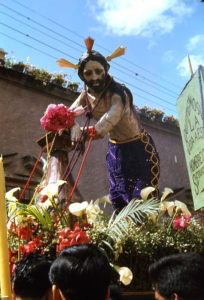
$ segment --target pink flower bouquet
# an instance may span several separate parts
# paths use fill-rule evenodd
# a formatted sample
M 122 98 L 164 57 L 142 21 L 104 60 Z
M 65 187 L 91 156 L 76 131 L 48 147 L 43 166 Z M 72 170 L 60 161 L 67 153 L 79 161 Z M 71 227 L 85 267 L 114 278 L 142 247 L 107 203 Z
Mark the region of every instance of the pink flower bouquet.
M 63 129 L 66 128 L 70 128 L 74 125 L 75 119 L 75 112 L 66 107 L 65 105 L 61 104 L 57 105 L 53 104 L 50 104 L 47 108 L 47 109 L 44 116 L 40 119 L 41 124 L 45 131 L 51 131 L 58 132 Z

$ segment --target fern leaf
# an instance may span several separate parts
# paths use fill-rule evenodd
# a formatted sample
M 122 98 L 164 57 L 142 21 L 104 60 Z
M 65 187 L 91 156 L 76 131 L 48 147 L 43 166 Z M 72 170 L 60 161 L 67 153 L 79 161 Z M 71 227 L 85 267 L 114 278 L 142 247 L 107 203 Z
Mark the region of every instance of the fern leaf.
M 122 238 L 124 235 L 128 233 L 129 220 L 130 220 L 135 224 L 141 224 L 144 218 L 149 215 L 151 214 L 155 214 L 159 209 L 159 200 L 155 199 L 156 198 L 152 198 L 144 202 L 142 200 L 134 199 L 125 207 L 121 210 L 121 212 L 117 215 L 115 219 L 114 220 L 114 215 L 112 215 L 111 220 L 108 225 L 108 233 L 112 236 L 118 237 Z

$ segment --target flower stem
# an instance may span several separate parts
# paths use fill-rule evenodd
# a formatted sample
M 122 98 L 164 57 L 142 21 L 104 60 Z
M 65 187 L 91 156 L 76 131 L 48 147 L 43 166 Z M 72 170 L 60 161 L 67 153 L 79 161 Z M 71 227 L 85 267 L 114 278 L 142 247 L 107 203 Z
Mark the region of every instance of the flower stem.
M 170 232 L 171 227 L 177 213 L 177 211 L 175 211 L 174 215 L 172 217 L 169 225 L 167 230 L 167 234 L 171 233 Z

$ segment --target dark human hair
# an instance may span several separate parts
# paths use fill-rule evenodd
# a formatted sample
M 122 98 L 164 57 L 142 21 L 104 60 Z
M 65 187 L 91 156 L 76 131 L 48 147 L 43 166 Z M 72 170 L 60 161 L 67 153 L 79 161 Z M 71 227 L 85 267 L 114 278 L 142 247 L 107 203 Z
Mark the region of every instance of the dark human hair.
M 121 290 L 119 286 L 115 284 L 112 283 L 109 287 L 110 291 L 110 295 L 109 300 L 123 300 L 123 298 Z
M 130 102 L 130 106 L 132 110 L 134 110 L 133 101 L 133 97 L 131 92 L 125 85 L 115 81 L 116 80 L 112 80 L 111 84 L 110 85 L 110 89 L 113 95 L 114 93 L 117 94 L 121 97 L 124 107 L 125 106 L 126 100 L 126 95 L 128 95 Z
M 198 253 L 182 253 L 163 257 L 157 262 L 149 266 L 149 272 L 150 278 L 153 284 L 160 295 L 166 299 L 171 299 L 171 295 L 175 293 L 180 297 L 181 297 L 185 300 L 199 300 L 204 299 L 204 285 L 203 281 L 204 277 L 204 256 Z
M 60 253 L 59 257 L 55 260 L 51 267 L 49 275 L 51 283 L 57 286 L 61 291 L 64 297 L 68 300 L 96 300 L 94 299 L 104 300 L 107 293 L 109 284 L 110 284 L 111 270 L 108 260 L 105 254 L 101 249 L 96 246 L 92 244 L 79 244 L 64 248 Z
M 45 294 L 51 287 L 51 284 L 49 280 L 49 270 L 53 260 L 45 255 L 38 253 L 30 253 L 23 257 L 18 263 L 12 280 L 13 284 L 14 291 L 17 297 L 33 299 L 41 299 Z
M 91 51 L 90 54 L 87 50 L 87 52 L 85 52 L 79 60 L 78 67 L 79 65 L 78 74 L 79 76 L 84 82 L 83 71 L 86 63 L 91 60 L 96 61 L 102 64 L 107 74 L 107 72 L 110 66 L 105 57 L 98 52 L 96 51 Z M 131 92 L 125 85 L 115 81 L 116 80 L 112 80 L 109 89 L 112 93 L 112 94 L 116 93 L 117 94 L 121 97 L 123 103 L 125 106 L 126 100 L 126 96 L 127 94 L 130 100 L 130 106 L 134 111 L 133 101 L 133 97 Z M 110 80 L 110 76 L 108 75 L 106 79 L 106 84 Z

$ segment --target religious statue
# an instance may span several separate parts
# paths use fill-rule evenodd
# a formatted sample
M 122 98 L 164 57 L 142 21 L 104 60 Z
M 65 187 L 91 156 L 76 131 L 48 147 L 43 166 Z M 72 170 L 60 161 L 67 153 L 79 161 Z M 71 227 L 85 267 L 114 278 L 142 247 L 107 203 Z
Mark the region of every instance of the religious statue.
M 123 84 L 116 82 L 108 72 L 110 67 L 108 62 L 113 58 L 124 54 L 124 47 L 120 47 L 110 56 L 106 58 L 98 52 L 92 50 L 94 40 L 90 38 L 85 40 L 87 46 L 87 50 L 79 60 L 79 64 L 75 65 L 63 59 L 57 60 L 60 67 L 72 67 L 78 70 L 78 75 L 85 84 L 82 92 L 70 108 L 74 110 L 81 106 L 97 121 L 95 125 L 88 128 L 88 133 L 95 138 L 102 138 L 109 133 L 108 152 L 106 158 L 106 162 L 109 175 L 110 187 L 110 199 L 114 208 L 120 210 L 129 203 L 131 199 L 139 197 L 141 189 L 147 186 L 151 186 L 155 188 L 155 195 L 158 195 L 158 183 L 160 171 L 159 164 L 159 157 L 152 138 L 148 132 L 144 129 L 141 126 L 138 114 L 135 109 L 133 102 L 133 97 L 130 90 Z M 76 143 L 81 133 L 80 126 L 76 122 L 71 128 L 71 140 Z

